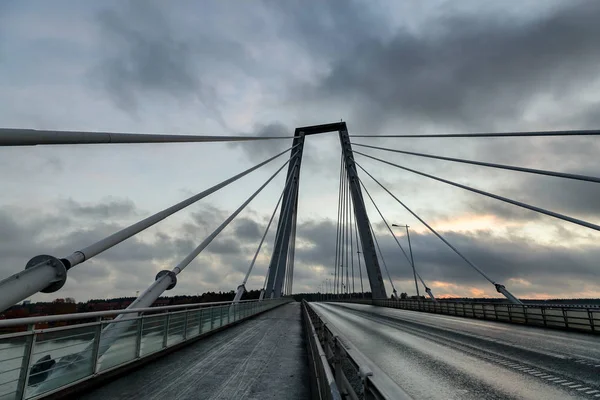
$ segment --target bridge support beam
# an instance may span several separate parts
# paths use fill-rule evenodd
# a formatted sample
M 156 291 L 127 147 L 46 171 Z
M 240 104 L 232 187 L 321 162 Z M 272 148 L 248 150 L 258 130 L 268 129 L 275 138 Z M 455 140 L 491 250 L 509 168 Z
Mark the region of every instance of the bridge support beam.
M 370 224 L 363 198 L 348 132 L 345 123 L 342 123 L 339 132 L 343 156 L 349 181 L 349 186 L 355 213 L 358 231 L 363 249 L 363 256 L 370 285 L 373 298 L 382 299 L 387 298 L 386 290 L 384 284 L 376 252 L 373 238 L 371 234 Z
M 285 192 L 282 201 L 282 205 L 275 240 L 274 250 L 271 257 L 269 268 L 269 274 L 266 287 L 266 298 L 276 298 L 281 297 L 283 289 L 283 285 L 287 267 L 290 240 L 295 220 L 295 214 L 297 209 L 299 177 L 305 137 L 304 133 L 296 129 L 293 145 L 297 145 L 294 156 L 290 162 L 285 187 L 289 188 Z

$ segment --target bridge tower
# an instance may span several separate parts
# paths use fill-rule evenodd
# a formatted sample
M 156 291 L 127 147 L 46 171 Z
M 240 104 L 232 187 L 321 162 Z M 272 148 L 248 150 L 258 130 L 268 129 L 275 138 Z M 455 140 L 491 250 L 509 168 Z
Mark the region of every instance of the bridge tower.
M 369 219 L 366 211 L 348 132 L 345 122 L 336 123 L 296 128 L 293 145 L 295 154 L 289 165 L 286 183 L 286 191 L 284 195 L 275 240 L 275 244 L 269 267 L 269 274 L 266 289 L 266 296 L 273 298 L 281 297 L 285 275 L 291 271 L 286 271 L 289 252 L 293 252 L 294 243 L 290 243 L 290 238 L 295 236 L 295 229 L 296 225 L 300 169 L 305 137 L 309 135 L 338 131 L 345 165 L 357 223 L 357 227 L 363 248 L 363 256 L 373 298 L 383 298 L 387 297 L 370 227 Z

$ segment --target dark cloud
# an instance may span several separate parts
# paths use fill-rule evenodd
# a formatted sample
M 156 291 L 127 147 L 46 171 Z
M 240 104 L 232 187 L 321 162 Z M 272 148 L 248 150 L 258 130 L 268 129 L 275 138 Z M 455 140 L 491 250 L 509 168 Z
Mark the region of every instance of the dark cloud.
M 356 47 L 361 44 L 380 37 L 389 30 L 389 21 L 386 15 L 373 7 L 368 7 L 369 2 L 352 0 L 344 2 L 343 6 L 333 1 L 306 1 L 296 0 L 283 2 L 275 0 L 269 0 L 264 2 L 279 20 L 286 21 L 281 26 L 279 33 L 281 37 L 292 42 L 303 51 L 297 56 L 314 57 L 316 62 L 333 59 L 340 56 L 350 56 Z
M 239 242 L 232 238 L 225 238 L 223 239 L 217 238 L 207 247 L 207 251 L 218 254 L 237 254 L 241 253 L 241 248 Z
M 223 127 L 227 128 L 226 122 L 221 115 L 220 100 L 214 85 L 204 79 L 203 73 L 207 68 L 214 69 L 219 63 L 228 65 L 241 58 L 249 62 L 245 55 L 245 49 L 237 43 L 227 40 L 224 36 L 198 29 L 194 37 L 180 35 L 177 18 L 170 8 L 159 2 L 147 2 L 132 0 L 119 4 L 115 9 L 106 9 L 99 13 L 97 17 L 104 46 L 100 55 L 100 61 L 93 71 L 93 77 L 99 81 L 116 104 L 121 108 L 129 112 L 135 112 L 141 99 L 145 97 L 153 97 L 160 98 L 166 96 L 179 101 L 198 101 L 205 107 L 211 118 L 215 120 Z
M 79 203 L 70 199 L 66 200 L 63 208 L 73 213 L 77 216 L 95 218 L 100 218 L 105 219 L 119 217 L 128 217 L 136 214 L 136 205 L 129 199 L 109 199 L 101 200 L 101 203 L 97 203 L 92 205 Z
M 600 60 L 600 53 L 595 38 L 600 35 L 600 29 L 595 22 L 600 15 L 600 3 L 588 1 L 574 1 L 541 16 L 537 20 L 521 21 L 512 19 L 507 15 L 464 14 L 448 13 L 426 22 L 427 28 L 415 33 L 400 27 L 391 39 L 377 39 L 357 40 L 355 48 L 332 63 L 328 74 L 318 81 L 308 97 L 309 101 L 350 101 L 359 119 L 375 128 L 391 121 L 418 122 L 422 125 L 432 123 L 438 126 L 478 129 L 496 129 L 498 124 L 515 118 L 521 119 L 528 106 L 541 95 L 565 97 L 575 95 L 598 77 L 597 65 Z M 363 33 L 363 27 L 359 25 L 356 30 Z
M 138 95 L 153 91 L 174 95 L 199 93 L 201 84 L 194 70 L 194 57 L 192 49 L 186 42 L 176 37 L 164 12 L 152 4 L 137 2 L 127 2 L 121 9 L 106 9 L 98 15 L 100 26 L 113 53 L 104 59 L 100 69 L 101 75 L 108 91 L 121 106 L 128 109 L 135 108 Z
M 255 221 L 251 219 L 247 218 L 239 218 L 234 222 L 235 235 L 241 240 L 245 241 L 252 242 L 260 240 L 262 233 L 263 228 Z

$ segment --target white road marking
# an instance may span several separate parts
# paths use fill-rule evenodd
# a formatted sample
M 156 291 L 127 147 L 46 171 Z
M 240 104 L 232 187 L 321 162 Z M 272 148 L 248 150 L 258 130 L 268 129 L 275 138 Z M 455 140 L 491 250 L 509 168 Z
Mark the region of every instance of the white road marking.
M 591 391 L 585 393 L 587 394 L 593 394 L 599 392 L 598 390 L 593 390 Z
M 590 387 L 580 387 L 582 388 L 578 388 L 577 391 L 581 391 L 590 389 Z
M 574 389 L 575 388 L 577 388 L 583 386 L 579 384 L 574 384 L 576 385 L 571 385 L 567 387 Z

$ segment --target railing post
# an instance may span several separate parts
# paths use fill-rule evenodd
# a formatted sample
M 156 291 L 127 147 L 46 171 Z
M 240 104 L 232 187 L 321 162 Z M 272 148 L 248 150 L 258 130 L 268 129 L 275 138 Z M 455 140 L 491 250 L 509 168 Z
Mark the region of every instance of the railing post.
M 507 305 L 509 321 L 512 322 L 512 307 L 511 305 Z
M 595 327 L 594 323 L 593 312 L 589 309 L 587 309 L 588 316 L 591 330 L 593 332 L 595 331 Z
M 183 327 L 183 340 L 184 342 L 187 338 L 187 334 L 188 318 L 189 312 L 187 309 L 185 312 L 185 315 Z
M 92 372 L 94 375 L 97 374 L 99 365 L 98 362 L 98 358 L 101 339 L 102 331 L 102 317 L 97 317 L 96 320 L 97 324 L 95 327 L 95 332 L 91 359 L 93 364 L 92 367 Z
M 223 325 L 223 308 L 222 306 L 218 306 L 219 310 L 220 309 L 219 313 L 220 317 L 220 327 L 224 326 Z
M 32 332 L 30 336 L 26 339 L 26 342 L 23 351 L 23 355 L 16 394 L 14 398 L 20 400 L 25 398 L 25 393 L 27 385 L 29 378 L 29 368 L 34 347 L 35 343 L 35 324 L 29 324 L 27 330 Z
M 170 321 L 171 314 L 167 312 L 165 324 L 165 329 L 163 339 L 163 345 L 162 347 L 163 349 L 167 347 L 168 340 L 168 336 Z
M 540 309 L 543 321 L 543 323 L 545 327 L 547 326 L 547 322 L 545 309 L 542 305 L 540 308 Z
M 343 388 L 343 382 L 341 360 L 341 350 L 340 350 L 338 338 L 334 336 L 333 339 L 333 358 L 334 370 L 335 380 L 339 388 Z
M 140 358 L 141 356 L 141 349 L 143 330 L 143 326 L 144 318 L 143 314 L 141 314 L 139 319 L 138 320 L 137 334 L 136 341 L 136 358 Z
M 565 328 L 569 329 L 568 317 L 567 310 L 566 308 L 562 308 L 561 307 L 563 316 L 565 327 Z
M 359 370 L 359 374 L 362 382 L 364 400 L 378 400 L 377 398 L 370 389 L 368 377 L 373 375 L 372 371 L 367 371 Z
M 210 330 L 213 330 L 214 328 L 214 308 L 212 305 L 210 308 Z
M 202 333 L 203 325 L 203 308 L 200 308 L 199 311 L 199 325 L 198 334 L 200 335 Z

